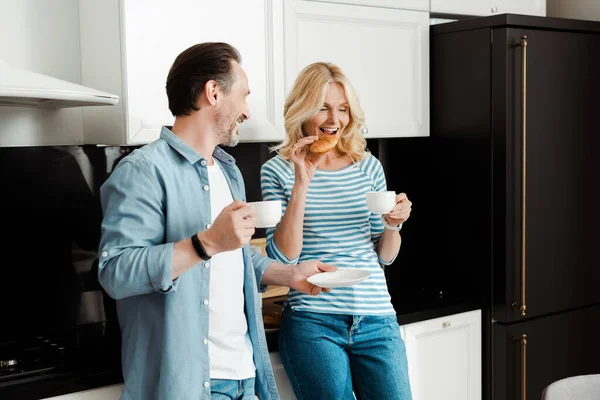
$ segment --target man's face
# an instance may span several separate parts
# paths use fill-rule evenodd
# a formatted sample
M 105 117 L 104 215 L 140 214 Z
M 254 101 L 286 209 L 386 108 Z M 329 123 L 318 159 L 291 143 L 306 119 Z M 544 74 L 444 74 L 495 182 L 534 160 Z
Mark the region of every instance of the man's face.
M 229 92 L 224 94 L 223 100 L 218 107 L 216 114 L 216 120 L 217 132 L 220 144 L 231 147 L 236 146 L 239 141 L 238 125 L 250 118 L 250 112 L 246 101 L 247 97 L 250 93 L 247 76 L 239 64 L 233 61 L 233 66 L 232 73 L 234 78 L 233 83 L 229 88 Z

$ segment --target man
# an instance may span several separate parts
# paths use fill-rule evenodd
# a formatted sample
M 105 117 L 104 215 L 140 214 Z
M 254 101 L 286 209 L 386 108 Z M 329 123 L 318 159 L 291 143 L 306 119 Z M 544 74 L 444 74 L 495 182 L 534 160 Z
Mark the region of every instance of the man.
M 166 87 L 170 109 L 175 118 L 173 127 L 163 127 L 159 139 L 133 152 L 121 161 L 101 189 L 101 202 L 104 215 L 100 248 L 99 279 L 108 294 L 117 299 L 117 308 L 122 334 L 122 359 L 125 384 L 122 399 L 254 399 L 255 392 L 262 399 L 278 399 L 262 324 L 260 286 L 272 284 L 289 286 L 306 293 L 318 294 L 321 290 L 307 282 L 308 275 L 336 269 L 312 260 L 293 266 L 281 264 L 252 252 L 248 244 L 256 229 L 251 208 L 246 204 L 243 179 L 232 158 L 217 146 L 221 144 L 232 146 L 238 143 L 238 125 L 250 117 L 246 99 L 250 92 L 238 51 L 226 43 L 203 43 L 188 48 L 177 57 L 168 75 Z

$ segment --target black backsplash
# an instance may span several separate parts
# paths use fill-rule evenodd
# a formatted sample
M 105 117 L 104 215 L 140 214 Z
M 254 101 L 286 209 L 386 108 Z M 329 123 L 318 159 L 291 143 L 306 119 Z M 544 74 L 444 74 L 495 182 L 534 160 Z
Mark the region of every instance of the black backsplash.
M 98 190 L 120 160 L 137 147 L 66 146 L 62 147 L 0 147 L 0 208 L 3 212 L 0 241 L 4 255 L 0 295 L 0 399 L 38 399 L 109 384 L 121 381 L 120 354 L 120 334 L 116 313 L 115 301 L 105 294 L 97 279 L 97 250 L 100 238 L 101 210 Z M 276 143 L 243 143 L 234 148 L 226 148 L 236 159 L 245 181 L 248 201 L 261 201 L 260 180 L 260 166 L 275 154 L 268 149 Z M 255 237 L 264 237 L 264 230 L 257 230 Z
M 94 383 L 84 384 L 93 375 L 97 385 L 113 383 L 120 380 L 120 336 L 114 301 L 104 293 L 97 280 L 97 251 L 100 234 L 101 212 L 98 194 L 99 188 L 121 157 L 129 153 L 133 148 L 78 146 L 61 147 L 34 147 L 0 148 L 0 209 L 4 211 L 0 242 L 5 254 L 2 271 L 2 289 L 0 293 L 0 313 L 2 324 L 0 332 L 0 397 L 24 399 L 42 398 L 77 390 L 65 378 L 74 376 L 85 389 Z
M 0 242 L 3 250 L 2 287 L 0 291 L 0 363 L 0 398 L 35 399 L 120 381 L 120 336 L 114 301 L 104 293 L 97 280 L 97 250 L 99 242 L 101 216 L 99 189 L 121 158 L 133 151 L 134 147 L 67 146 L 63 147 L 38 147 L 0 148 L 0 208 L 3 212 Z M 430 179 L 435 161 L 428 138 L 368 140 L 368 149 L 381 160 L 391 191 L 406 192 L 414 204 L 411 220 L 404 225 L 402 250 L 396 262 L 387 269 L 388 283 L 397 312 L 405 306 L 407 297 L 418 291 L 443 291 L 456 279 L 444 272 L 431 244 L 436 242 L 435 215 L 443 205 L 443 193 L 437 193 Z M 235 157 L 244 178 L 248 201 L 261 200 L 260 183 L 260 168 L 274 153 L 268 149 L 275 143 L 242 143 L 236 147 L 224 149 Z M 66 376 L 77 377 L 75 386 L 61 378 Z M 257 230 L 256 237 L 264 237 L 264 230 Z M 86 381 L 91 376 L 101 378 Z

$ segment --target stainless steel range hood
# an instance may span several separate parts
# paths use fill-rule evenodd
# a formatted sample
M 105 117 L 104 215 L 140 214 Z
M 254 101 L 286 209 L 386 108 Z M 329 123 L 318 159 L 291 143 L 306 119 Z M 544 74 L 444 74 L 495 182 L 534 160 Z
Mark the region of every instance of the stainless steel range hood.
M 70 107 L 93 106 L 112 105 L 117 104 L 119 100 L 118 96 L 66 81 L 41 74 L 13 67 L 0 60 L 0 106 L 16 106 L 46 108 L 56 109 Z

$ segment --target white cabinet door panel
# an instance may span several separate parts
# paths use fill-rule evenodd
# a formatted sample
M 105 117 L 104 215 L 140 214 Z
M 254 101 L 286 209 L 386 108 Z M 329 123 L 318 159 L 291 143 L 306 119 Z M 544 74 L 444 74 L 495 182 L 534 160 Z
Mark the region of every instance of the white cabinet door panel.
M 448 14 L 467 15 L 482 16 L 491 14 L 491 5 L 490 0 L 431 0 L 430 5 L 430 9 L 432 13 L 441 13 Z
M 171 125 L 174 119 L 169 110 L 165 87 L 168 72 L 177 55 L 190 46 L 201 42 L 214 41 L 228 42 L 237 48 L 242 56 L 242 65 L 248 76 L 251 94 L 248 98 L 252 119 L 240 126 L 240 141 L 272 140 L 277 142 L 283 138 L 283 132 L 274 128 L 275 114 L 282 114 L 282 109 L 275 110 L 274 83 L 283 78 L 276 75 L 283 69 L 274 67 L 275 57 L 273 52 L 278 39 L 273 37 L 272 9 L 273 4 L 270 0 L 252 1 L 228 0 L 211 1 L 175 0 L 168 2 L 161 0 L 80 0 L 81 39 L 82 43 L 82 81 L 86 84 L 97 83 L 99 87 L 110 87 L 121 96 L 121 102 L 114 107 L 84 111 L 84 128 L 86 140 L 93 143 L 114 143 L 142 144 L 158 138 L 161 125 Z
M 358 94 L 359 99 L 365 112 L 368 131 L 367 137 L 429 136 L 429 16 L 426 12 L 398 10 L 294 0 L 287 0 L 283 9 L 285 69 L 285 94 L 289 93 L 297 75 L 306 65 L 318 61 L 328 61 L 338 65 L 349 78 Z
M 403 327 L 407 352 L 409 368 L 409 374 L 414 400 L 481 400 L 481 312 L 478 310 L 469 312 L 407 325 Z
M 279 394 L 281 400 L 296 400 L 291 384 L 285 372 L 284 367 L 281 361 L 280 357 L 279 352 L 270 352 L 271 362 L 276 382 L 277 387 Z
M 376 7 L 411 10 L 425 11 L 429 11 L 429 0 L 304 0 L 307 1 L 313 1 L 345 4 L 354 5 L 360 5 Z
M 546 0 L 491 0 L 491 7 L 492 13 L 502 14 L 505 13 L 520 14 L 542 16 L 546 16 Z
M 542 16 L 546 16 L 546 0 L 431 0 L 431 13 L 437 13 L 480 16 L 485 16 L 508 13 L 529 15 Z

